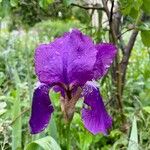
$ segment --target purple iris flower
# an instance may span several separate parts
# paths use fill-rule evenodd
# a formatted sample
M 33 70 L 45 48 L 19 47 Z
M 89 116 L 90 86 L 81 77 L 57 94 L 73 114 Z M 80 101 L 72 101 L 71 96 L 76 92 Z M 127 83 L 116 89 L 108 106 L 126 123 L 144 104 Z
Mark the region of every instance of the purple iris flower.
M 84 125 L 90 132 L 94 134 L 101 133 L 106 134 L 108 129 L 111 127 L 112 121 L 106 110 L 98 87 L 93 81 L 99 79 L 107 73 L 108 69 L 112 62 L 114 58 L 117 51 L 116 47 L 113 44 L 107 43 L 94 44 L 91 39 L 91 38 L 83 34 L 79 30 L 75 29 L 70 32 L 64 34 L 63 36 L 56 39 L 52 42 L 48 44 L 40 44 L 35 51 L 35 71 L 40 83 L 36 88 L 33 95 L 32 109 L 30 121 L 29 121 L 31 133 L 35 134 L 40 132 L 46 128 L 49 122 L 51 115 L 54 110 L 50 100 L 49 91 L 52 87 L 55 91 L 59 91 L 61 94 L 60 105 L 66 121 L 71 121 L 73 117 L 75 110 L 75 105 L 79 98 L 83 97 L 83 107 L 81 111 L 83 121 Z

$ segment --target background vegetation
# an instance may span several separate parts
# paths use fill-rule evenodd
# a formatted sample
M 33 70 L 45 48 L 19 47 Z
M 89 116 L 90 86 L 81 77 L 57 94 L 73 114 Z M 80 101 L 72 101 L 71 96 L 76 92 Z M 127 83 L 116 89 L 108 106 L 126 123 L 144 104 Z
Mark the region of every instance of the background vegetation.
M 80 109 L 82 105 L 79 101 L 71 126 L 70 138 L 71 142 L 71 150 L 149 150 L 150 148 L 150 86 L 150 30 L 149 26 L 150 0 L 122 0 L 118 1 L 108 0 L 109 1 L 102 0 L 101 4 L 93 2 L 90 6 L 86 1 L 65 0 L 61 1 L 45 0 L 0 0 L 0 149 L 5 150 L 13 149 L 14 150 L 19 150 L 23 149 L 32 150 L 42 149 L 47 150 L 67 149 L 68 142 L 66 137 L 68 136 L 66 124 L 65 126 L 59 104 L 59 94 L 50 91 L 50 96 L 54 105 L 56 110 L 53 115 L 52 120 L 48 128 L 43 132 L 37 135 L 32 135 L 29 133 L 28 122 L 30 114 L 32 95 L 36 79 L 33 62 L 34 50 L 40 43 L 47 43 L 73 28 L 78 28 L 83 32 L 89 35 L 96 43 L 104 41 L 116 43 L 118 49 L 118 55 L 107 75 L 99 81 L 102 93 L 104 97 L 107 109 L 113 117 L 113 126 L 108 135 L 106 136 L 99 134 L 95 136 L 89 133 L 83 126 L 80 115 Z M 95 9 L 99 15 L 98 19 L 99 25 L 95 27 L 92 23 L 92 19 Z M 105 14 L 105 21 L 102 19 Z M 118 21 L 114 19 L 119 18 Z

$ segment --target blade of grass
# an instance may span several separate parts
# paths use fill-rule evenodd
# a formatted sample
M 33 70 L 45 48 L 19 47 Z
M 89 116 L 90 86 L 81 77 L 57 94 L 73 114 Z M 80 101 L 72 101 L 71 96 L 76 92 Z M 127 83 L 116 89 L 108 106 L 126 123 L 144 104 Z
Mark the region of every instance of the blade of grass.
M 55 120 L 54 119 L 54 114 L 53 116 L 52 114 L 50 123 L 49 127 L 50 131 L 50 135 L 58 142 L 58 133 Z
M 32 97 L 33 89 L 31 81 L 32 80 L 31 77 L 31 68 L 30 63 L 31 65 L 30 61 L 29 57 L 30 59 L 28 44 L 28 37 L 29 39 L 28 35 L 28 31 L 26 31 L 25 38 L 25 48 L 24 48 L 26 60 L 25 59 L 26 63 L 25 61 L 26 65 L 27 71 L 27 80 L 28 84 L 29 96 L 30 103 L 32 103 Z
M 31 69 L 32 71 L 31 67 L 32 63 L 31 65 L 30 59 L 31 55 L 30 57 L 31 49 L 29 47 L 28 41 L 30 40 L 29 37 L 27 28 L 25 31 L 25 35 L 23 40 L 24 42 L 24 46 L 23 51 L 25 52 L 23 52 L 25 55 L 25 61 L 24 59 L 26 66 L 26 80 L 28 84 L 28 100 L 27 100 L 30 105 L 32 105 L 33 87 L 32 83 L 32 79 L 31 75 L 32 75 Z M 32 141 L 39 137 L 39 135 L 35 136 L 32 136 L 28 134 L 26 136 L 28 137 L 24 139 L 24 144 L 26 145 L 29 141 L 33 140 Z M 27 121 L 28 123 L 28 120 Z
M 54 112 L 51 117 L 50 123 L 49 126 L 50 135 L 59 143 L 58 141 L 59 137 L 58 131 L 57 128 L 56 123 L 54 118 L 56 117 Z M 55 103 L 56 104 L 55 102 L 58 102 L 60 98 L 60 95 L 59 94 L 54 92 L 50 92 L 50 94 L 49 95 L 54 108 L 55 110 L 56 108 L 54 107 L 56 107 Z
M 134 116 L 132 124 L 132 127 L 130 136 L 129 140 L 128 149 L 126 150 L 138 150 L 139 149 L 138 146 L 138 135 L 137 124 L 136 117 Z
M 21 148 L 21 143 L 22 137 L 21 133 L 22 127 L 21 117 L 20 117 L 16 119 L 12 126 L 12 150 L 22 149 Z M 13 70 L 14 79 L 16 86 L 16 94 L 15 98 L 13 102 L 12 116 L 12 120 L 14 120 L 16 117 L 17 116 L 20 114 L 21 114 L 20 96 L 20 86 L 19 88 L 20 79 L 18 75 L 18 73 L 16 69 Z

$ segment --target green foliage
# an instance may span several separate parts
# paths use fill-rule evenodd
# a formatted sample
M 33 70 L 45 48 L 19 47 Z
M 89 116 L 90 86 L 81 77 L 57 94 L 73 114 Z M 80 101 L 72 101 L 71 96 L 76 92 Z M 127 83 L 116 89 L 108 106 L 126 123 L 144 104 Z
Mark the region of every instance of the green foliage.
M 146 111 L 146 112 L 150 114 L 150 106 L 146 106 L 142 108 Z
M 58 144 L 57 143 L 52 137 L 48 136 L 43 138 L 42 138 L 32 142 L 30 144 L 29 143 L 25 149 L 26 150 L 34 150 L 32 149 L 37 150 L 61 150 Z
M 68 6 L 72 3 L 76 1 L 74 0 L 63 0 L 63 3 L 67 6 Z
M 59 21 L 53 21 L 49 20 L 47 21 L 43 21 L 35 25 L 33 28 L 34 31 L 39 31 L 37 32 L 41 35 L 40 37 L 40 41 L 46 41 L 50 39 L 52 40 L 56 37 L 60 36 L 64 33 L 68 31 L 68 29 L 75 28 L 79 28 L 81 26 L 79 22 L 80 21 L 74 20 L 73 22 L 71 21 L 67 21 L 67 24 L 64 24 L 66 23 L 61 21 L 57 20 Z
M 69 7 L 69 6 L 73 1 L 74 0 L 68 1 L 65 0 L 64 3 L 58 2 L 53 1 L 55 0 L 36 0 L 32 1 L 28 0 L 21 1 L 23 0 L 3 0 L 0 4 L 0 17 L 3 18 L 7 16 L 9 16 L 12 23 L 12 29 L 17 28 L 21 25 L 25 26 L 26 28 L 30 26 L 34 26 L 35 24 L 44 20 L 48 20 L 49 19 L 54 20 L 59 18 L 61 20 L 73 19 L 80 20 L 82 23 L 89 22 L 89 18 L 88 11 L 82 9 Z
M 49 4 L 53 3 L 53 0 L 39 0 L 39 4 L 41 8 L 47 9 L 49 5 Z
M 108 41 L 108 31 L 107 27 L 98 29 L 90 26 L 90 17 L 87 12 L 89 11 L 68 7 L 72 1 L 66 1 L 66 5 L 62 4 L 58 4 L 51 0 L 30 1 L 26 0 L 22 1 L 18 0 L 1 0 L 0 3 L 1 27 L 0 32 L 0 111 L 0 146 L 4 149 L 16 149 L 20 147 L 28 149 L 51 149 L 52 146 L 59 149 L 65 150 L 68 146 L 68 127 L 64 122 L 59 102 L 60 94 L 50 91 L 50 96 L 52 100 L 55 110 L 48 128 L 38 135 L 29 135 L 28 122 L 30 114 L 30 110 L 33 90 L 36 82 L 33 59 L 34 59 L 34 50 L 39 43 L 47 43 L 51 41 L 55 38 L 61 35 L 72 28 L 80 28 L 85 33 L 91 36 L 95 42 L 104 41 Z M 141 36 L 138 36 L 135 46 L 131 54 L 131 58 L 129 62 L 127 74 L 126 84 L 123 97 L 124 110 L 124 114 L 127 118 L 127 131 L 132 123 L 132 129 L 131 134 L 125 133 L 120 129 L 120 122 L 121 118 L 118 117 L 118 110 L 116 110 L 110 102 L 106 107 L 113 117 L 113 126 L 108 135 L 104 136 L 101 134 L 94 136 L 85 129 L 83 125 L 80 112 L 82 107 L 82 99 L 78 102 L 75 115 L 70 126 L 70 149 L 85 150 L 107 150 L 114 149 L 112 150 L 126 149 L 134 145 L 130 144 L 133 139 L 138 144 L 138 148 L 145 149 L 150 149 L 150 141 L 149 137 L 150 133 L 150 91 L 150 68 L 149 70 L 150 63 L 149 59 L 150 53 L 148 47 L 150 46 L 149 41 L 149 28 L 148 23 L 144 24 L 142 23 L 135 28 L 141 31 Z M 140 0 L 120 0 L 121 10 L 123 13 L 125 22 L 122 26 L 126 29 L 129 24 L 134 24 L 138 13 L 140 10 L 147 11 L 149 5 L 145 6 L 150 1 Z M 110 73 L 101 82 L 101 91 L 106 103 L 109 101 L 113 90 L 112 82 L 110 78 Z M 11 16 L 12 20 L 9 17 L 8 20 L 1 19 L 5 16 Z M 128 40 L 129 35 L 125 33 L 124 37 Z M 24 29 L 24 25 L 28 24 L 30 27 Z M 132 116 L 136 116 L 136 120 L 132 118 Z M 62 12 L 59 17 L 58 12 Z M 137 129 L 136 125 L 138 125 L 138 131 Z
M 14 93 L 15 97 L 13 102 L 12 115 L 13 124 L 12 125 L 12 150 L 21 149 L 21 142 L 22 138 L 21 135 L 22 137 L 21 133 L 22 129 L 21 117 L 17 118 L 15 117 L 18 116 L 21 114 L 21 106 L 20 93 L 20 89 L 19 85 L 20 83 L 20 79 L 18 75 L 18 73 L 15 68 L 11 71 L 13 72 L 14 79 L 16 86 L 16 93 Z
M 126 150 L 138 150 L 139 149 L 138 146 L 138 135 L 137 124 L 136 117 L 134 116 L 132 124 L 131 134 L 130 135 L 128 149 Z
M 148 14 L 150 14 L 150 1 L 148 0 L 143 0 L 143 7 L 142 7 L 144 12 Z
M 11 9 L 9 0 L 2 0 L 0 3 L 0 18 L 7 16 L 11 15 L 10 14 L 10 11 Z
M 4 108 L 7 106 L 6 102 L 0 102 L 0 116 L 4 114 L 4 113 L 8 110 Z
M 20 1 L 16 0 L 10 0 L 10 5 L 13 7 L 17 7 L 18 6 L 18 2 Z
M 137 10 L 137 13 L 140 9 L 141 10 L 145 13 L 150 14 L 150 1 L 148 0 L 121 0 L 119 1 L 121 6 L 121 10 L 124 15 L 130 15 L 133 10 L 134 10 L 134 12 L 135 14 Z
M 136 13 L 136 11 L 139 11 L 142 5 L 143 1 L 144 0 L 120 0 L 121 8 L 121 10 L 124 15 L 129 15 L 132 11 L 132 13 Z
M 141 36 L 143 44 L 147 47 L 150 47 L 150 39 L 149 41 L 150 34 L 150 30 L 145 30 L 141 31 Z

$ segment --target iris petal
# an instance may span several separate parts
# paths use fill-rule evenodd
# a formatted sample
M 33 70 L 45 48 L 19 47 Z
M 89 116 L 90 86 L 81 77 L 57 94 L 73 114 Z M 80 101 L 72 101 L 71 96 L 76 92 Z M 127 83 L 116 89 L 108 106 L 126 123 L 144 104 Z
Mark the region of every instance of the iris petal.
M 97 79 L 98 79 L 107 73 L 108 69 L 112 63 L 117 51 L 117 49 L 113 44 L 107 43 L 102 43 L 97 45 L 96 46 L 97 51 L 98 49 L 96 60 L 96 62 L 94 66 L 94 78 Z
M 68 61 L 68 74 L 69 82 L 75 82 L 80 85 L 82 85 L 86 83 L 86 81 L 93 79 L 94 74 L 93 69 L 96 59 L 97 50 L 94 45 L 92 41 L 88 36 L 84 35 L 79 31 L 74 29 L 70 35 L 69 40 L 69 44 L 70 50 L 71 48 L 70 55 Z
M 32 109 L 31 115 L 29 123 L 30 127 L 30 130 L 31 134 L 35 134 L 40 132 L 46 128 L 49 122 L 51 115 L 51 114 L 53 111 L 53 106 L 51 104 L 49 96 L 49 86 L 45 84 L 43 84 L 41 85 L 35 89 L 33 96 Z
M 52 45 L 53 44 L 43 44 L 39 46 L 38 46 L 36 50 L 35 51 L 35 71 L 41 83 L 51 84 L 52 83 L 57 82 L 61 82 L 63 81 L 63 77 L 62 70 L 63 70 L 62 65 L 62 59 L 60 55 Z
M 111 117 L 110 117 L 105 109 L 104 102 L 103 104 L 102 98 L 99 92 L 99 89 L 91 82 L 87 82 L 87 84 L 85 85 L 83 93 L 84 97 L 84 105 L 85 105 L 83 109 L 82 110 L 82 117 L 84 124 L 84 125 L 89 131 L 95 135 L 96 134 L 100 133 L 107 134 L 107 129 L 109 129 L 111 127 L 112 121 Z
M 86 82 L 87 81 L 92 79 L 94 75 L 93 68 L 96 60 L 97 50 L 91 39 L 87 36 L 83 34 L 79 31 L 80 30 L 75 29 L 71 32 L 66 33 L 61 37 L 56 39 L 52 42 L 53 43 L 40 45 L 36 50 L 35 53 L 35 70 L 38 77 L 41 82 L 47 83 L 49 84 L 55 82 L 61 82 L 67 84 L 69 84 L 73 82 L 79 84 L 85 84 Z

